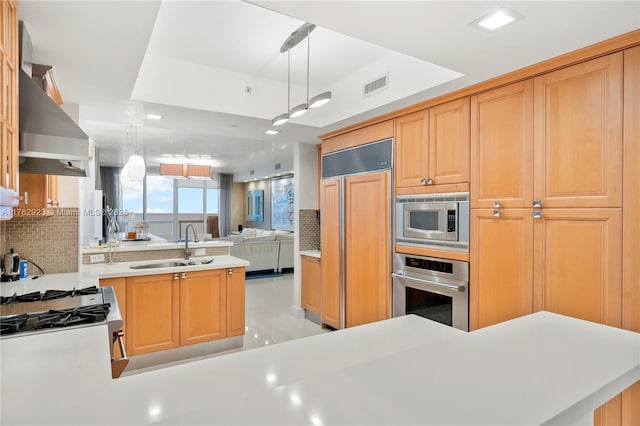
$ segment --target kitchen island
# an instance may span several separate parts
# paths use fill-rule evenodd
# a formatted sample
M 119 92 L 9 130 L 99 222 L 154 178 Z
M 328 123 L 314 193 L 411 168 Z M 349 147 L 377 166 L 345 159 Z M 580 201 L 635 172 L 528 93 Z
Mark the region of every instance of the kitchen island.
M 580 424 L 591 421 L 593 410 L 619 392 L 640 379 L 640 334 L 545 312 L 537 313 L 468 333 L 411 315 L 274 345 L 178 365 L 112 380 L 103 326 L 90 327 L 0 341 L 2 401 L 1 424 L 324 424 Z

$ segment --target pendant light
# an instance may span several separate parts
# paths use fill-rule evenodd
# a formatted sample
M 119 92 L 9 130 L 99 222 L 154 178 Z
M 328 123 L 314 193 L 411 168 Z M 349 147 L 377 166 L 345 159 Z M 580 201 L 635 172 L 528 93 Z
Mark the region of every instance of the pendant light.
M 305 23 L 291 34 L 283 44 L 280 49 L 281 53 L 287 52 L 288 56 L 287 101 L 287 112 L 276 116 L 272 121 L 273 126 L 281 125 L 293 118 L 299 117 L 304 114 L 311 108 L 315 108 L 325 104 L 332 99 L 331 91 L 324 92 L 310 99 L 309 94 L 310 58 L 310 34 L 315 28 L 315 24 Z M 296 106 L 290 109 L 290 50 L 307 37 L 307 63 L 306 86 L 306 102 Z
M 125 165 L 126 168 L 128 165 L 128 177 L 132 184 L 136 184 L 142 182 L 145 176 L 146 172 L 146 166 L 143 158 L 136 149 L 135 154 L 130 156 L 128 161 Z M 136 148 L 137 148 L 138 144 L 137 137 L 137 127 L 131 124 L 130 129 L 130 134 Z

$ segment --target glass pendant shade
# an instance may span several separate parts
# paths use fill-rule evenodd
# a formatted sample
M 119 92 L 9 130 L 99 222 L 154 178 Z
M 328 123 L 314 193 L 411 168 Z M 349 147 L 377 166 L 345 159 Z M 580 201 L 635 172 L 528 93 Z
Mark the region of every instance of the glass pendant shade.
M 137 183 L 141 182 L 144 178 L 146 172 L 146 168 L 145 163 L 143 157 L 137 154 L 133 154 L 135 155 L 130 156 L 129 160 L 125 166 L 129 165 L 128 166 L 128 172 L 129 178 L 132 183 Z
M 123 189 L 130 189 L 134 188 L 134 185 L 129 178 L 128 163 L 122 168 L 120 175 L 120 183 Z
M 309 108 L 315 108 L 323 105 L 327 103 L 332 99 L 332 95 L 331 91 L 327 91 L 327 92 L 322 93 L 312 98 L 309 102 Z
M 297 106 L 292 109 L 289 113 L 289 117 L 292 118 L 298 117 L 302 115 L 307 112 L 308 108 L 306 103 Z
M 289 120 L 289 115 L 287 112 L 276 117 L 272 120 L 272 125 L 275 126 L 281 125 L 285 123 Z

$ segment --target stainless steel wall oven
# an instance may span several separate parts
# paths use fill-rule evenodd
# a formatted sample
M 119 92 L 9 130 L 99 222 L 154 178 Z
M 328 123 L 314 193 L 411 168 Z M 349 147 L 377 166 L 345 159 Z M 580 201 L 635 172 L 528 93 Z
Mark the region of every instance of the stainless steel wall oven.
M 415 314 L 465 331 L 469 328 L 468 297 L 469 267 L 468 262 L 396 253 L 394 257 L 395 268 L 393 274 L 393 317 L 409 314 Z

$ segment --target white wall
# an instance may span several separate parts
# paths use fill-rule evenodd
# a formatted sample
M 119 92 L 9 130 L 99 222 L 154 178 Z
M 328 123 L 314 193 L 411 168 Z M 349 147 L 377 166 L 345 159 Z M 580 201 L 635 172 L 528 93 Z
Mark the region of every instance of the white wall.
M 304 318 L 304 311 L 301 306 L 301 261 L 299 253 L 300 249 L 300 236 L 299 211 L 302 209 L 318 209 L 318 173 L 317 146 L 312 144 L 297 143 L 294 147 L 294 182 L 295 196 L 294 203 L 296 220 L 294 226 L 295 235 L 294 240 L 294 290 L 292 312 L 295 317 L 300 318 Z

